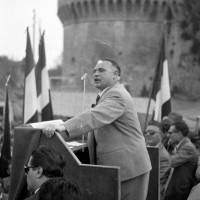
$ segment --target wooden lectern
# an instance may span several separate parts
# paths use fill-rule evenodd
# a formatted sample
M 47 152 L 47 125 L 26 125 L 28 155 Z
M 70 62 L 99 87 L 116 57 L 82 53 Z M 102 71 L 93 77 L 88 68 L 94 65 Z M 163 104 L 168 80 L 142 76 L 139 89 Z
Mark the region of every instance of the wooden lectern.
M 64 140 L 62 139 L 60 135 L 56 135 L 49 140 L 44 134 L 42 134 L 40 129 L 28 128 L 20 127 L 15 129 L 14 134 L 14 144 L 13 151 L 12 168 L 11 183 L 10 187 L 9 200 L 21 200 L 26 198 L 27 192 L 26 178 L 23 167 L 27 163 L 31 153 L 33 149 L 41 145 L 49 146 L 64 155 L 65 155 L 66 159 L 65 178 L 76 183 L 80 187 L 82 195 L 82 200 L 120 200 L 120 184 L 119 167 L 101 166 L 98 165 L 82 164 L 72 150 L 68 146 Z
M 41 145 L 49 146 L 62 154 L 66 156 L 66 161 L 65 178 L 73 182 L 77 183 L 81 189 L 82 196 L 82 200 L 120 200 L 120 182 L 119 167 L 94 165 L 88 164 L 89 159 L 88 150 L 86 146 L 84 153 L 81 149 L 76 148 L 74 152 L 67 144 L 59 134 L 49 139 L 43 134 L 42 135 L 41 129 L 38 129 L 26 127 L 19 127 L 14 129 L 14 141 L 13 152 L 12 165 L 11 182 L 9 196 L 9 200 L 22 200 L 26 198 L 28 194 L 26 182 L 26 178 L 23 167 L 27 163 L 31 153 L 33 149 Z M 147 148 L 150 156 L 153 168 L 150 174 L 149 189 L 148 193 L 147 200 L 159 200 L 159 155 L 158 148 Z

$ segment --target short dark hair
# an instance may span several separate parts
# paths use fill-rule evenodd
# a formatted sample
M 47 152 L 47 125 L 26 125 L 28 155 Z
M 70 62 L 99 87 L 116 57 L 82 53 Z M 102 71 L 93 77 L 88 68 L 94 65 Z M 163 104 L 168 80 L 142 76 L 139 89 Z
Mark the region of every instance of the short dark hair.
M 79 188 L 77 184 L 67 181 L 66 179 L 62 177 L 57 177 L 59 178 L 54 178 L 50 179 L 44 183 L 42 185 L 39 191 L 39 200 L 50 200 L 48 199 L 55 200 L 80 200 L 81 196 L 80 188 Z
M 32 155 L 31 164 L 31 165 L 37 167 L 39 166 L 43 168 L 43 175 L 50 178 L 53 177 L 63 177 L 64 173 L 64 169 L 66 164 L 66 161 L 63 156 L 53 149 L 45 146 L 41 146 L 32 151 L 31 157 Z
M 161 123 L 162 127 L 162 131 L 164 132 L 168 132 L 170 128 L 171 124 L 172 123 L 170 119 L 166 118 L 164 118 Z
M 167 118 L 168 119 L 172 122 L 170 123 L 173 124 L 177 122 L 181 122 L 183 120 L 183 116 L 179 113 L 175 112 L 170 112 Z
M 181 120 L 183 121 L 176 122 L 171 125 L 174 126 L 176 130 L 180 131 L 184 137 L 188 135 L 189 131 L 188 125 L 184 122 L 186 121 Z
M 160 132 L 162 132 L 162 127 L 161 123 L 155 120 L 152 120 L 148 122 L 148 126 L 155 126 L 159 128 Z
M 107 61 L 111 63 L 112 65 L 113 66 L 117 69 L 119 77 L 121 74 L 121 70 L 119 64 L 115 61 L 111 59 L 105 58 L 104 59 L 100 59 L 100 60 L 105 61 Z

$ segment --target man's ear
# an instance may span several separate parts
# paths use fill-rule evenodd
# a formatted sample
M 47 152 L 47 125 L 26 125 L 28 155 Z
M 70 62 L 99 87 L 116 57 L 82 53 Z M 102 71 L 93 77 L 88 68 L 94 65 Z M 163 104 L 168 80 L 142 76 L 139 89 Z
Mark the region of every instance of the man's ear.
M 119 76 L 119 74 L 118 70 L 115 70 L 114 73 L 116 76 Z
M 115 75 L 114 79 L 118 81 L 120 81 L 120 79 L 119 72 L 116 70 L 115 69 L 114 75 Z
M 41 178 L 43 175 L 43 168 L 42 167 L 38 167 L 37 178 Z
M 182 133 L 179 131 L 178 133 L 180 138 L 184 137 Z

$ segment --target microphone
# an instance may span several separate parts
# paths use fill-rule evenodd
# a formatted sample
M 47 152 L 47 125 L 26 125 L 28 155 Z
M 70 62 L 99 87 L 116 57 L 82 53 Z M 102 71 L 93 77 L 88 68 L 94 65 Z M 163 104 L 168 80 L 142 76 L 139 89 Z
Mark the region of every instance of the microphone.
M 81 76 L 81 80 L 85 80 L 87 76 L 87 73 L 85 73 Z

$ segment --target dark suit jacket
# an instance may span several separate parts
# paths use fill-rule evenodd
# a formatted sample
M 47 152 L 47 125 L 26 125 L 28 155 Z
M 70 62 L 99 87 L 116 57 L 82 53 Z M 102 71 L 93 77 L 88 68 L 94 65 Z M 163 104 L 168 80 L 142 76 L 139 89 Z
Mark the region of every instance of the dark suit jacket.
M 70 137 L 80 136 L 81 135 L 96 130 L 94 135 L 96 142 L 96 146 L 97 164 L 102 165 L 115 166 L 119 166 L 121 175 L 121 181 L 131 179 L 150 171 L 151 167 L 150 159 L 146 147 L 145 142 L 140 126 L 138 118 L 136 109 L 132 98 L 123 85 L 118 83 L 108 88 L 103 93 L 99 101 L 98 105 L 64 122 L 64 125 L 68 131 Z
M 190 139 L 186 137 L 182 142 L 178 148 L 176 154 L 171 156 L 172 166 L 173 168 L 174 166 L 174 170 L 165 195 L 165 200 L 186 200 L 190 192 L 190 191 L 194 184 L 195 180 L 195 174 L 197 162 L 197 154 L 195 146 L 191 143 Z

